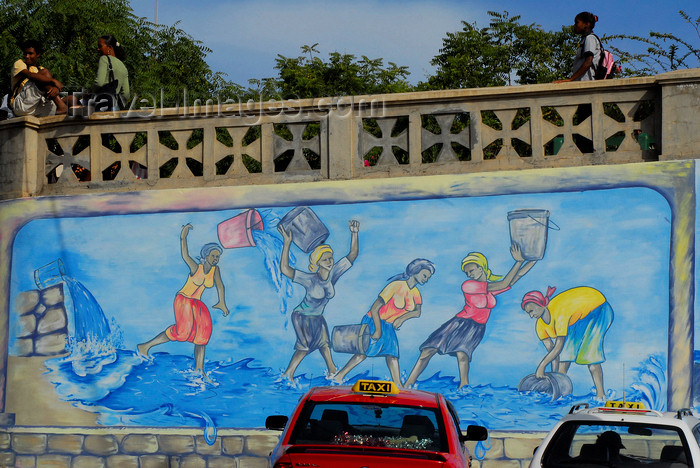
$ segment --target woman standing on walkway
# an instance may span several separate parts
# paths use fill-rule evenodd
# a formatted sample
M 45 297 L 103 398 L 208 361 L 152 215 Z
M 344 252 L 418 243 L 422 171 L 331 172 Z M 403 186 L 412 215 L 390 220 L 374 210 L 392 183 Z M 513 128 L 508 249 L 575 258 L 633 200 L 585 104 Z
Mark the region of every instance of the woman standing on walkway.
M 93 91 L 96 95 L 96 99 L 100 99 L 107 95 L 115 101 L 109 103 L 110 110 L 116 110 L 122 107 L 123 103 L 119 103 L 120 99 L 128 100 L 130 96 L 130 89 L 128 71 L 123 62 L 126 55 L 124 50 L 120 43 L 112 35 L 103 35 L 98 40 L 97 50 L 100 55 L 96 77 L 93 87 Z M 100 101 L 94 104 L 101 109 Z
M 361 324 L 368 326 L 371 337 L 370 343 L 365 354 L 355 354 L 335 377 L 334 380 L 340 383 L 350 371 L 368 357 L 384 356 L 393 381 L 400 387 L 399 348 L 396 332 L 406 320 L 419 317 L 421 313 L 422 298 L 417 286 L 425 284 L 435 271 L 434 263 L 425 259 L 416 259 L 408 264 L 404 272 L 389 279 L 388 285 L 382 290 L 369 311 L 362 319 Z
M 572 76 L 569 78 L 555 81 L 554 83 L 558 83 L 574 81 L 590 81 L 595 80 L 595 73 L 599 63 L 602 50 L 600 39 L 593 32 L 595 25 L 598 20 L 597 16 L 589 12 L 581 12 L 575 16 L 574 28 L 574 32 L 582 37 L 574 60 L 572 70 Z
M 358 236 L 359 230 L 359 221 L 351 220 L 348 225 L 351 232 L 351 241 L 350 252 L 336 263 L 333 257 L 333 251 L 329 245 L 323 244 L 315 248 L 309 256 L 309 272 L 304 272 L 293 268 L 289 262 L 289 253 L 292 240 L 292 231 L 287 231 L 279 224 L 278 229 L 283 237 L 284 243 L 280 263 L 280 269 L 282 273 L 293 281 L 305 287 L 306 293 L 304 299 L 294 310 L 291 317 L 296 335 L 295 350 L 287 368 L 283 374 L 283 378 L 293 381 L 296 368 L 308 354 L 318 349 L 325 361 L 329 376 L 338 371 L 331 356 L 328 326 L 323 315 L 326 306 L 335 294 L 335 282 L 351 267 L 359 252 Z
M 465 300 L 465 305 L 461 311 L 434 331 L 420 347 L 421 353 L 406 382 L 406 386 L 413 386 L 435 353 L 454 355 L 457 359 L 460 377 L 459 388 L 469 384 L 468 374 L 473 351 L 482 340 L 491 311 L 496 305 L 496 295 L 509 290 L 511 286 L 531 269 L 535 261 L 524 262 L 519 245 L 514 243 L 511 248 L 511 255 L 516 262 L 505 277 L 496 275 L 490 271 L 486 257 L 480 252 L 471 252 L 462 261 L 462 270 L 469 278 L 461 285 Z

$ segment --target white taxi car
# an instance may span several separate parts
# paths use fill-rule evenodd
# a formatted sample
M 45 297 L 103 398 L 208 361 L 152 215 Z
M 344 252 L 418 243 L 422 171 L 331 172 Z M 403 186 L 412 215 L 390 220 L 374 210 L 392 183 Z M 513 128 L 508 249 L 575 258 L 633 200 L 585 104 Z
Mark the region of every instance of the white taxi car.
M 589 408 L 587 404 L 575 405 L 564 418 L 558 422 L 535 451 L 529 468 L 613 467 L 620 468 L 671 468 L 700 467 L 700 420 L 688 409 L 671 412 L 648 411 L 641 403 L 608 401 L 604 407 Z

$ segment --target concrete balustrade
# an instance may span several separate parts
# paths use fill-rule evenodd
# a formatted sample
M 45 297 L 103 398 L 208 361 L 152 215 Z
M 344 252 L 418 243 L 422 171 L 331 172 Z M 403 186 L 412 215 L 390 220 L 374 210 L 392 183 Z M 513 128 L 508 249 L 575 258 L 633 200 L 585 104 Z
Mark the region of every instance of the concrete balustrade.
M 353 179 L 623 163 L 697 157 L 700 123 L 696 117 L 700 93 L 700 70 L 684 70 L 651 77 L 587 83 L 550 84 L 383 95 L 240 103 L 197 103 L 177 108 L 141 108 L 136 100 L 131 110 L 94 114 L 88 118 L 50 117 L 41 119 L 26 117 L 0 122 L 0 197 L 7 199 L 31 196 L 212 186 L 287 183 L 303 181 Z

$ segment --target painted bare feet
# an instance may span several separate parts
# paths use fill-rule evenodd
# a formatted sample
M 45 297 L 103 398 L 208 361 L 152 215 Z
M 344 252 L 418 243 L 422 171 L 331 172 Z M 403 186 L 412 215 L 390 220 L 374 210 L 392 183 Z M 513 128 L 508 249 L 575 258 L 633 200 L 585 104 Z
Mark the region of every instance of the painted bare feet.
M 148 353 L 150 348 L 144 343 L 142 344 L 137 345 L 137 349 L 138 353 L 145 357 L 149 357 L 149 355 Z
M 281 378 L 288 381 L 292 383 L 294 383 L 294 379 L 292 375 L 287 374 L 286 372 L 282 374 Z
M 332 382 L 339 384 L 343 384 L 344 379 L 344 375 L 334 374 L 328 376 L 328 380 L 329 380 Z

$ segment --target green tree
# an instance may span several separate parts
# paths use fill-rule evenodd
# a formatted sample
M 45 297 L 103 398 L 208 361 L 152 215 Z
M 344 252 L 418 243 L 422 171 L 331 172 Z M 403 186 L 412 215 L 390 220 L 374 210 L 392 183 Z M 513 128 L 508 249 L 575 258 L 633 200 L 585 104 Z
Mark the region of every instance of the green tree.
M 468 88 L 549 82 L 569 75 L 577 45 L 577 39 L 571 27 L 565 27 L 559 32 L 544 31 L 541 26 L 533 24 L 522 24 L 519 16 L 510 16 L 508 12 L 501 13 L 489 11 L 490 23 L 485 29 L 463 21 L 463 30 L 456 32 L 448 32 L 443 41 L 443 46 L 430 63 L 437 67 L 436 73 L 425 82 L 420 84 L 420 89 L 435 89 Z
M 9 71 L 14 61 L 22 57 L 18 45 L 25 39 L 37 39 L 43 43 L 45 50 L 42 63 L 73 92 L 89 88 L 94 80 L 98 58 L 96 48 L 98 37 L 109 33 L 117 38 L 126 51 L 125 65 L 129 71 L 131 89 L 138 95 L 150 94 L 158 96 L 159 104 L 161 88 L 166 105 L 171 105 L 182 99 L 184 88 L 191 99 L 209 99 L 224 90 L 230 92 L 240 90 L 239 86 L 225 80 L 222 74 L 213 72 L 205 60 L 210 50 L 176 26 L 158 26 L 134 15 L 129 0 L 3 0 L 0 4 L 0 69 L 7 71 L 0 74 L 0 90 L 9 91 L 10 85 Z
M 156 94 L 162 90 L 167 103 L 181 102 L 184 98 L 183 93 L 187 90 L 188 100 L 200 99 L 205 100 L 215 97 L 221 90 L 236 86 L 226 81 L 222 73 L 212 71 L 205 59 L 210 50 L 175 25 L 155 27 L 149 23 L 149 32 L 141 46 L 145 48 L 139 52 L 140 63 L 134 65 L 135 87 L 142 93 Z
M 605 40 L 609 41 L 613 40 L 643 45 L 646 50 L 636 53 L 629 52 L 618 45 L 609 47 L 611 51 L 619 57 L 619 61 L 623 67 L 623 74 L 630 76 L 642 76 L 680 69 L 700 67 L 700 48 L 672 33 L 663 33 L 651 31 L 648 37 L 621 34 L 605 36 Z M 694 19 L 684 11 L 680 9 L 679 14 L 683 20 L 692 27 L 700 39 L 700 16 Z
M 317 44 L 301 46 L 302 55 L 295 57 L 278 56 L 275 67 L 279 72 L 279 77 L 275 83 L 281 98 L 303 98 L 350 95 L 405 92 L 412 88 L 405 78 L 409 75 L 408 68 L 391 62 L 385 67 L 381 58 L 371 59 L 364 55 L 358 60 L 355 55 L 331 52 L 327 61 L 323 61 L 318 55 Z
M 133 16 L 127 0 L 87 0 L 75 2 L 63 0 L 6 0 L 0 4 L 0 29 L 4 46 L 0 52 L 0 59 L 3 72 L 0 76 L 0 85 L 4 90 L 9 87 L 9 71 L 12 64 L 22 53 L 17 46 L 24 40 L 35 39 L 43 43 L 45 50 L 42 63 L 52 70 L 53 74 L 65 84 L 75 88 L 89 84 L 94 78 L 98 59 L 96 47 L 98 37 L 104 34 L 112 34 L 124 43 L 125 48 L 131 53 L 132 41 L 138 42 L 142 35 L 142 23 Z

